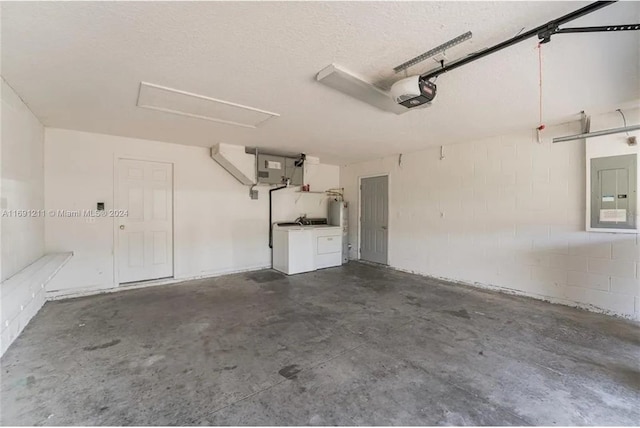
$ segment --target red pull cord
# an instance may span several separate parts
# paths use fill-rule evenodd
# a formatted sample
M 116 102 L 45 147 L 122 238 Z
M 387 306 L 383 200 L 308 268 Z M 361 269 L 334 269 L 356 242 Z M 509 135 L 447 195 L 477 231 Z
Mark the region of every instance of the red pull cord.
M 538 48 L 539 70 L 539 125 L 537 128 L 538 131 L 541 131 L 545 129 L 545 125 L 543 123 L 543 89 L 542 84 L 543 86 L 542 73 L 542 43 L 538 43 L 537 50 Z

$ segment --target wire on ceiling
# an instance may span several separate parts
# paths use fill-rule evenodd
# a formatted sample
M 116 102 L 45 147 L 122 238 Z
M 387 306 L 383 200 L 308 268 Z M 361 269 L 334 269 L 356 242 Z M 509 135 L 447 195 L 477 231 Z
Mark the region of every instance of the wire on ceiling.
M 624 114 L 621 109 L 617 109 L 616 111 L 619 112 L 622 117 L 624 126 L 625 128 L 627 127 L 626 118 Z M 626 135 L 629 136 L 629 132 L 627 131 L 626 130 Z

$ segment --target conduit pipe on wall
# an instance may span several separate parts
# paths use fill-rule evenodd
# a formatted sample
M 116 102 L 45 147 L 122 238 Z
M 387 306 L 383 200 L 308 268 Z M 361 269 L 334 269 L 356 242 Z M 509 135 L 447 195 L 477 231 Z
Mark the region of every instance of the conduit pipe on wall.
M 577 134 L 569 136 L 559 137 L 553 138 L 553 143 L 563 142 L 575 140 L 595 137 L 620 133 L 638 130 L 640 130 L 640 124 L 625 127 L 615 128 L 597 131 L 587 133 Z
M 288 187 L 288 185 L 284 185 L 273 188 L 269 190 L 269 248 L 273 248 L 273 233 L 272 212 L 272 193 L 274 192 Z

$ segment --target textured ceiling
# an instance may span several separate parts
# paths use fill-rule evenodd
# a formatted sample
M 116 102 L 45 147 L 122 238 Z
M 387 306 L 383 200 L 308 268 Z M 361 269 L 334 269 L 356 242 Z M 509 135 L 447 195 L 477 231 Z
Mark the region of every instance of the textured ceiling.
M 501 133 L 538 124 L 538 55 L 534 38 L 437 78 L 438 95 L 432 107 L 398 116 L 378 110 L 317 83 L 314 75 L 331 62 L 382 86 L 394 80 L 393 66 L 471 29 L 474 39 L 447 52 L 451 59 L 473 52 L 583 6 L 586 2 L 97 2 L 2 2 L 2 75 L 46 126 L 205 146 L 220 142 L 307 152 L 339 164 Z M 556 35 L 543 49 L 545 121 L 551 124 L 585 109 L 608 107 L 640 98 L 640 32 L 598 34 Z M 282 114 L 257 129 L 248 129 L 138 108 L 136 102 L 141 80 Z M 640 2 L 620 2 L 569 24 L 573 26 L 640 22 Z M 409 70 L 415 74 L 434 67 L 433 60 Z

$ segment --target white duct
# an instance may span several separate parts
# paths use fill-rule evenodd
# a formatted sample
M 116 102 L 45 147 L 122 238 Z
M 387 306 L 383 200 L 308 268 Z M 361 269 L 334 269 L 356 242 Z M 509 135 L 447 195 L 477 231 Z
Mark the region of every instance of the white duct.
M 256 184 L 256 162 L 254 154 L 245 153 L 245 147 L 222 143 L 219 143 L 211 148 L 211 157 L 241 183 L 248 186 Z

